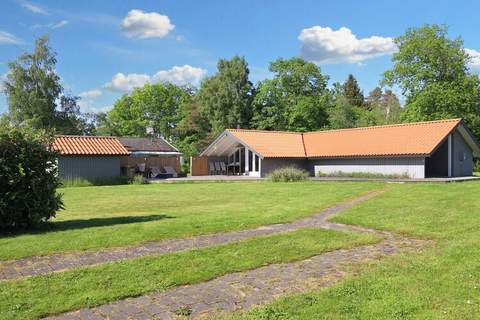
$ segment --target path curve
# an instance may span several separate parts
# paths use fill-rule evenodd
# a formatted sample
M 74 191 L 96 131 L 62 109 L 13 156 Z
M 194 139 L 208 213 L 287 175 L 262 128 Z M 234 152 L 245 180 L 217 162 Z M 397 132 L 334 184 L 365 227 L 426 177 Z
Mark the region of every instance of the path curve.
M 148 242 L 138 245 L 103 249 L 95 251 L 89 251 L 28 257 L 16 260 L 0 261 L 0 281 L 13 280 L 32 276 L 65 271 L 80 267 L 89 266 L 147 256 L 152 256 L 192 249 L 198 249 L 247 239 L 253 237 L 271 235 L 276 233 L 294 231 L 306 227 L 313 227 L 325 224 L 324 216 L 340 212 L 375 196 L 384 189 L 372 191 L 351 200 L 342 202 L 319 213 L 290 223 L 268 225 L 246 230 L 196 236 L 192 237 Z
M 202 319 L 226 313 L 247 309 L 270 302 L 281 296 L 329 286 L 344 278 L 352 264 L 359 264 L 402 251 L 417 251 L 432 241 L 413 239 L 387 232 L 371 229 L 328 222 L 330 216 L 379 194 L 384 190 L 370 193 L 350 201 L 325 210 L 320 213 L 308 218 L 287 225 L 291 225 L 302 221 L 301 225 L 345 231 L 365 233 L 370 233 L 383 237 L 383 241 L 377 244 L 361 246 L 349 249 L 341 249 L 315 256 L 305 260 L 289 263 L 274 264 L 243 272 L 232 273 L 201 283 L 176 287 L 160 293 L 153 293 L 138 297 L 121 300 L 90 309 L 86 308 L 56 316 L 45 318 L 51 320 L 107 319 L 176 319 L 179 314 L 188 314 L 189 318 Z

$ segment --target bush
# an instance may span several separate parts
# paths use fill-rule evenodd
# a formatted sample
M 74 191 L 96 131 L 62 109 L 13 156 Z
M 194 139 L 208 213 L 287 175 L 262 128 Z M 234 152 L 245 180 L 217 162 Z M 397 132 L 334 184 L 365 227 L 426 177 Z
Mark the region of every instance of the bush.
M 299 169 L 295 167 L 284 167 L 275 170 L 268 174 L 267 178 L 272 181 L 275 182 L 289 182 L 302 181 L 306 180 L 308 176 L 308 172 L 304 170 Z
M 42 132 L 37 132 L 27 129 L 11 128 L 3 125 L 0 129 L 0 191 L 0 228 L 18 228 L 34 226 L 55 216 L 56 212 L 63 207 L 61 195 L 57 194 L 56 190 L 60 183 L 57 177 L 56 154 L 49 149 L 54 138 Z
M 330 173 L 324 173 L 319 171 L 318 173 L 317 171 L 317 177 L 341 177 L 350 178 L 381 179 L 408 179 L 409 177 L 407 173 L 406 172 L 402 174 L 384 174 L 380 173 L 362 172 L 349 172 L 337 171 Z
M 131 184 L 136 185 L 148 184 L 149 182 L 146 178 L 141 175 L 135 175 L 130 182 Z

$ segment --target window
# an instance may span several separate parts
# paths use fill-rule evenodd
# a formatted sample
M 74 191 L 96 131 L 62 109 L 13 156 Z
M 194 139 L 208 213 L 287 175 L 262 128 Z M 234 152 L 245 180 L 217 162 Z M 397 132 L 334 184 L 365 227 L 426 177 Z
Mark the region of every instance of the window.
M 255 172 L 259 172 L 259 159 L 258 155 L 255 155 Z
M 248 163 L 249 171 L 254 171 L 252 170 L 253 168 L 253 155 L 252 151 L 249 150 L 248 153 Z

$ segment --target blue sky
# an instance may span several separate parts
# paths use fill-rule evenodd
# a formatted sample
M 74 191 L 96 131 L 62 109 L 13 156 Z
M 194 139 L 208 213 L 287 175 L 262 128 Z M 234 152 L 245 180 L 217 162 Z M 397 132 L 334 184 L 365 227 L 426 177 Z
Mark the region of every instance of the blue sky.
M 383 71 L 391 66 L 390 56 L 395 49 L 391 38 L 401 34 L 409 27 L 416 27 L 428 23 L 448 24 L 451 37 L 461 36 L 474 59 L 471 70 L 480 71 L 479 1 L 275 1 L 271 0 L 215 1 L 75 1 L 3 0 L 0 5 L 0 77 L 4 77 L 8 69 L 6 63 L 27 50 L 31 50 L 35 38 L 45 34 L 50 36 L 52 46 L 58 54 L 57 69 L 67 93 L 83 96 L 81 104 L 84 111 L 107 110 L 120 95 L 145 82 L 168 81 L 181 84 L 188 83 L 198 84 L 202 78 L 215 72 L 217 59 L 237 55 L 245 56 L 251 69 L 251 81 L 256 82 L 269 76 L 268 63 L 280 57 L 301 56 L 318 64 L 332 81 L 343 81 L 350 72 L 355 75 L 366 93 L 377 85 Z M 6 98 L 0 93 L 0 113 L 6 110 Z

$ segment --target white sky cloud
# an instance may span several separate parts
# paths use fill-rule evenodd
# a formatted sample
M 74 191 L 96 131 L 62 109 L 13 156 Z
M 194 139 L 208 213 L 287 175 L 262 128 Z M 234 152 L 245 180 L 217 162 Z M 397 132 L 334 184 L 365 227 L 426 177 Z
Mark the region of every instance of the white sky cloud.
M 127 16 L 122 20 L 121 29 L 127 37 L 134 38 L 139 38 L 143 39 L 148 38 L 163 38 L 176 27 L 171 22 L 168 16 L 153 12 L 150 13 L 135 9 L 128 12 Z
M 63 27 L 69 23 L 67 20 L 62 20 L 55 24 L 51 24 L 50 27 L 53 29 L 55 29 Z
M 79 96 L 82 98 L 95 98 L 101 95 L 102 93 L 102 91 L 98 89 L 94 89 L 94 90 L 85 91 L 80 93 Z
M 146 74 L 134 74 L 136 73 L 126 75 L 122 73 L 118 73 L 113 76 L 111 81 L 105 84 L 104 87 L 110 90 L 120 92 L 130 92 L 136 87 L 140 87 L 150 81 L 150 77 Z
M 181 66 L 175 66 L 168 70 L 162 70 L 157 72 L 152 78 L 152 82 L 169 82 L 178 85 L 185 85 L 189 84 L 198 85 L 203 77 L 207 74 L 207 70 L 201 68 L 193 67 L 189 65 L 185 65 Z
M 182 66 L 175 66 L 168 70 L 160 70 L 152 76 L 145 74 L 138 74 L 134 73 L 126 75 L 122 73 L 118 73 L 113 76 L 111 81 L 105 84 L 104 87 L 110 90 L 124 93 L 128 93 L 137 87 L 141 87 L 147 83 L 168 82 L 178 85 L 188 85 L 186 84 L 198 85 L 203 77 L 207 75 L 207 70 L 201 68 L 193 67 L 189 65 Z
M 465 52 L 469 55 L 471 59 L 469 65 L 471 69 L 475 71 L 480 72 L 480 52 L 476 50 L 472 49 L 465 48 Z
M 302 43 L 301 53 L 304 58 L 315 63 L 320 64 L 349 63 L 356 63 L 379 56 L 393 53 L 397 49 L 392 37 L 385 37 L 373 36 L 366 38 L 358 39 L 349 28 L 343 27 L 337 30 L 333 30 L 328 27 L 315 26 L 302 30 L 298 38 Z
M 0 29 L 0 44 L 21 44 L 22 42 L 21 40 L 12 34 L 8 33 L 9 32 L 1 31 Z
M 48 13 L 46 10 L 38 5 L 32 3 L 25 0 L 21 1 L 20 0 L 20 5 L 24 8 L 33 13 L 38 14 L 47 15 Z
M 67 20 L 62 20 L 56 23 L 40 24 L 34 24 L 32 27 L 31 25 L 31 29 L 45 28 L 56 29 L 61 28 L 67 25 L 70 22 Z

